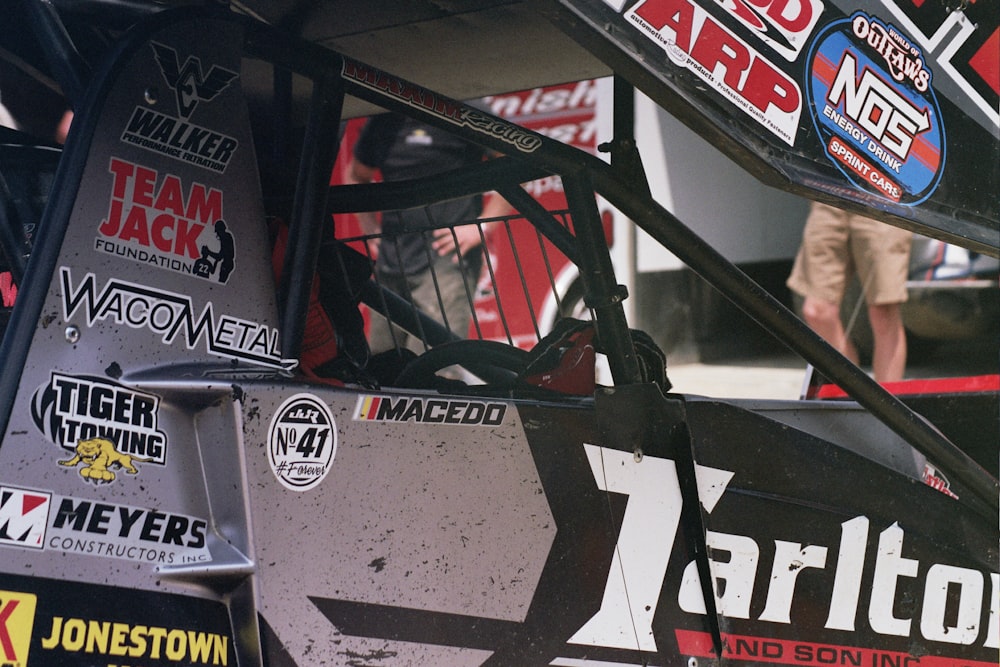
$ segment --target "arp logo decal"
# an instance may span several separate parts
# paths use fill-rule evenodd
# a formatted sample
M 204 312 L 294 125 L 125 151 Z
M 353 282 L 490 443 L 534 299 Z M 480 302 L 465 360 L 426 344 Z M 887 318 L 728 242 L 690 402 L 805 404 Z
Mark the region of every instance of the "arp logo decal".
M 677 65 L 690 71 L 748 116 L 789 145 L 794 145 L 802 106 L 802 95 L 797 83 L 709 14 L 705 9 L 690 0 L 643 0 L 623 15 L 643 35 L 665 51 L 667 57 Z
M 236 240 L 223 218 L 223 192 L 194 181 L 187 190 L 179 177 L 168 173 L 160 174 L 155 170 L 117 158 L 112 158 L 108 167 L 113 179 L 111 198 L 107 215 L 99 224 L 95 245 L 96 250 L 123 258 L 220 283 L 227 283 L 236 265 Z
M 500 403 L 466 400 L 379 396 L 360 396 L 354 414 L 355 421 L 408 422 L 412 423 L 497 426 L 503 422 L 507 407 L 505 403 Z
M 283 486 L 294 491 L 306 491 L 319 485 L 329 472 L 336 453 L 337 433 L 333 416 L 327 405 L 314 395 L 302 393 L 287 398 L 273 417 L 269 428 L 267 445 L 269 462 L 273 472 Z
M 71 458 L 58 461 L 62 465 L 77 468 L 80 476 L 85 480 L 101 483 L 115 481 L 118 470 L 134 475 L 138 473 L 137 463 L 165 465 L 168 439 L 158 424 L 159 397 L 124 387 L 97 377 L 71 376 L 53 372 L 48 383 L 35 392 L 32 404 L 32 419 L 37 427 L 51 442 L 74 454 Z
M 829 158 L 846 177 L 862 190 L 903 205 L 918 204 L 929 196 L 937 186 L 945 163 L 945 137 L 939 109 L 922 51 L 896 28 L 862 12 L 856 12 L 852 17 L 832 23 L 823 30 L 810 53 L 808 90 L 815 126 Z
M 188 350 L 193 350 L 204 337 L 206 350 L 212 355 L 289 370 L 296 366 L 297 360 L 286 360 L 281 357 L 278 329 L 230 315 L 215 316 L 213 302 L 207 302 L 199 314 L 195 314 L 195 307 L 189 296 L 112 278 L 98 291 L 94 274 L 88 272 L 79 284 L 73 285 L 69 267 L 60 267 L 64 318 L 68 322 L 81 311 L 88 327 L 107 320 L 119 325 L 123 324 L 133 329 L 145 329 L 159 336 L 165 345 L 172 345 L 179 336 L 184 336 Z
M 8 545 L 42 549 L 48 515 L 51 502 L 51 495 L 47 493 L 0 486 L 0 545 Z
M 28 656 L 37 601 L 37 597 L 31 594 L 0 590 L 0 667 L 26 667 L 28 663 Z
M 824 8 L 821 0 L 715 0 L 732 15 L 757 34 L 762 40 L 790 62 L 795 60 L 805 45 Z

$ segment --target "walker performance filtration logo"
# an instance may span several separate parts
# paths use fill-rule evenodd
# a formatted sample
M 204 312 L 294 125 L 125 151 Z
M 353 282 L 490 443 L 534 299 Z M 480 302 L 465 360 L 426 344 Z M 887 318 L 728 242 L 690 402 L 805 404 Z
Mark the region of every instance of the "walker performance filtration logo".
M 214 99 L 239 76 L 236 72 L 214 65 L 204 74 L 200 59 L 190 55 L 181 67 L 176 51 L 170 47 L 152 41 L 151 46 L 164 79 L 169 87 L 174 91 L 179 118 L 137 105 L 120 140 L 147 150 L 223 174 L 238 146 L 238 141 L 234 138 L 188 122 L 200 102 L 208 102 Z
M 291 396 L 282 403 L 271 422 L 268 435 L 268 450 L 269 462 L 273 472 L 283 486 L 294 491 L 306 491 L 318 486 L 329 472 L 336 453 L 337 433 L 333 416 L 326 404 L 314 395 L 302 393 Z
M 37 602 L 37 597 L 32 594 L 0 590 L 0 667 L 27 667 L 28 657 Z
M 196 182 L 186 189 L 180 178 L 172 174 L 160 174 L 155 170 L 118 158 L 112 158 L 108 169 L 114 178 L 107 217 L 101 221 L 95 243 L 96 250 L 146 264 L 224 284 L 228 281 L 235 267 L 235 239 L 223 218 L 223 192 Z
M 862 190 L 903 205 L 918 204 L 931 195 L 938 183 L 945 164 L 945 137 L 938 104 L 931 85 L 932 75 L 919 48 L 896 28 L 862 12 L 858 12 L 849 18 L 829 24 L 818 37 L 809 58 L 809 94 L 815 126 L 829 158 L 846 177 Z
M 625 19 L 633 24 L 639 32 L 665 51 L 669 59 L 677 65 L 690 71 L 748 116 L 788 144 L 794 145 L 802 106 L 802 94 L 797 84 L 782 71 L 718 21 L 704 9 L 690 0 L 643 0 L 625 13 Z
M 60 268 L 64 318 L 68 323 L 80 312 L 89 328 L 99 322 L 108 321 L 137 330 L 146 330 L 160 337 L 163 344 L 172 345 L 179 337 L 183 337 L 189 350 L 193 350 L 202 340 L 208 353 L 220 357 L 289 370 L 295 367 L 298 361 L 282 359 L 280 350 L 279 333 L 276 328 L 228 315 L 216 316 L 212 302 L 207 302 L 199 314 L 188 296 L 116 279 L 110 280 L 98 290 L 95 276 L 90 272 L 75 286 L 68 266 Z
M 51 503 L 51 493 L 32 491 L 10 487 L 0 486 L 0 545 L 17 546 L 35 549 L 42 549 L 46 523 Z
M 453 100 L 439 96 L 433 92 L 382 71 L 344 57 L 343 76 L 359 85 L 391 96 L 412 107 L 435 114 L 444 120 L 458 126 L 464 127 L 504 142 L 524 153 L 531 153 L 541 145 L 542 141 L 537 134 Z
M 167 435 L 158 427 L 159 397 L 122 386 L 97 377 L 73 376 L 53 372 L 48 383 L 40 387 L 34 394 L 32 405 L 32 418 L 36 426 L 50 441 L 68 451 L 76 452 L 79 442 L 98 438 L 111 441 L 119 454 L 147 463 L 162 465 L 166 463 Z
M 823 4 L 818 0 L 715 0 L 732 15 L 757 34 L 759 38 L 790 62 L 796 59 L 804 46 L 823 10 Z
M 502 424 L 507 408 L 507 404 L 466 400 L 414 398 L 412 397 L 360 396 L 354 414 L 355 421 L 373 421 L 474 426 L 478 425 L 495 426 Z

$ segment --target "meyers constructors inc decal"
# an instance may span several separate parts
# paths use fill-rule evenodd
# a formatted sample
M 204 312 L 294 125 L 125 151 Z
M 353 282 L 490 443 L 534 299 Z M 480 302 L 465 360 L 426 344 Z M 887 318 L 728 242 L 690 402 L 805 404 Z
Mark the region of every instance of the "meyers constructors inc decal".
M 206 520 L 190 516 L 145 508 L 52 495 L 48 493 L 0 485 L 0 546 L 24 547 L 161 565 L 204 563 L 212 560 L 207 545 L 208 524 Z
M 272 471 L 283 486 L 294 491 L 306 491 L 318 486 L 330 471 L 337 447 L 337 431 L 333 416 L 328 407 L 322 400 L 312 394 L 301 393 L 292 396 L 285 400 L 274 415 L 269 428 L 268 439 L 268 455 Z
M 114 482 L 119 471 L 134 475 L 139 472 L 137 465 L 165 465 L 167 453 L 167 437 L 158 424 L 159 397 L 122 386 L 97 377 L 73 376 L 53 372 L 48 383 L 41 386 L 34 394 L 31 411 L 34 424 L 50 441 L 75 455 L 59 464 L 76 468 L 82 479 L 95 482 Z
M 223 194 L 221 190 L 195 182 L 186 188 L 178 176 L 113 157 L 108 167 L 113 179 L 108 215 L 99 224 L 94 246 L 98 251 L 142 263 L 220 283 L 227 283 L 236 265 L 236 241 L 223 216 Z
M 844 175 L 860 189 L 896 203 L 907 205 L 918 204 L 932 194 L 938 183 L 945 164 L 945 132 L 932 85 L 932 74 L 919 47 L 899 29 L 863 12 L 857 12 L 851 17 L 831 23 L 820 32 L 810 54 L 808 91 L 815 125 L 828 157 Z

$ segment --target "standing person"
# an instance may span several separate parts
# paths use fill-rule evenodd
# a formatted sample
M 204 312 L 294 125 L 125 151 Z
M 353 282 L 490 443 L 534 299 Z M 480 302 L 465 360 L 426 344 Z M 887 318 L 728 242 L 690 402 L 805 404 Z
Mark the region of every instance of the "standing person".
M 790 289 L 804 297 L 803 316 L 809 326 L 857 365 L 858 355 L 840 319 L 840 306 L 849 278 L 856 272 L 862 286 L 874 340 L 872 368 L 876 382 L 901 381 L 905 371 L 907 349 L 900 305 L 907 300 L 906 284 L 912 233 L 908 231 L 820 203 L 812 203 L 803 234 L 803 239 L 787 284 Z
M 485 210 L 481 196 L 439 202 L 424 208 L 383 212 L 380 223 L 374 212 L 358 215 L 365 235 L 382 233 L 384 237 L 369 240 L 368 251 L 376 263 L 376 275 L 381 284 L 411 301 L 424 312 L 446 324 L 451 331 L 462 337 L 466 335 L 471 317 L 470 294 L 477 282 L 482 262 L 480 229 L 475 223 L 414 233 L 418 230 L 500 216 L 510 212 L 510 207 L 501 196 L 494 194 L 487 198 Z M 347 178 L 350 183 L 369 183 L 380 171 L 383 181 L 399 181 L 428 176 L 480 162 L 486 157 L 484 150 L 440 129 L 397 114 L 384 114 L 371 118 L 365 125 L 354 147 Z M 418 343 L 398 329 L 391 331 L 382 317 L 373 319 L 369 343 L 374 354 L 398 345 L 419 352 Z

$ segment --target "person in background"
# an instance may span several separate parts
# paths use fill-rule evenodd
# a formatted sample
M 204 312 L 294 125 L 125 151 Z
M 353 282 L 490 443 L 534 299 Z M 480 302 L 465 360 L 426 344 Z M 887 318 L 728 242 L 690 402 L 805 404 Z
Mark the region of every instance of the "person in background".
M 485 197 L 472 197 L 436 203 L 424 208 L 383 212 L 380 220 L 373 212 L 358 215 L 365 235 L 384 234 L 369 241 L 368 252 L 376 264 L 376 275 L 381 284 L 414 303 L 421 310 L 447 325 L 450 330 L 462 337 L 466 335 L 471 317 L 471 308 L 468 295 L 475 287 L 482 264 L 482 236 L 478 225 L 461 223 L 503 216 L 512 209 L 503 198 L 494 193 Z M 397 114 L 382 114 L 367 121 L 354 147 L 347 178 L 350 183 L 370 183 L 380 171 L 382 181 L 398 181 L 424 177 L 478 163 L 487 157 L 484 150 L 446 131 Z M 373 353 L 385 351 L 397 345 L 419 353 L 418 344 L 397 328 L 391 333 L 384 318 L 373 318 L 369 342 Z M 458 224 L 419 234 L 402 232 Z
M 787 284 L 790 289 L 804 298 L 802 310 L 805 321 L 830 344 L 856 364 L 860 359 L 840 318 L 840 305 L 850 278 L 857 273 L 865 299 L 874 341 L 872 367 L 875 380 L 882 383 L 902 380 L 905 371 L 907 350 L 901 307 L 907 299 L 906 283 L 912 234 L 908 231 L 820 203 L 812 203 L 803 233 L 803 239 Z

